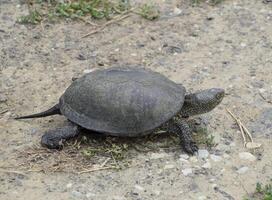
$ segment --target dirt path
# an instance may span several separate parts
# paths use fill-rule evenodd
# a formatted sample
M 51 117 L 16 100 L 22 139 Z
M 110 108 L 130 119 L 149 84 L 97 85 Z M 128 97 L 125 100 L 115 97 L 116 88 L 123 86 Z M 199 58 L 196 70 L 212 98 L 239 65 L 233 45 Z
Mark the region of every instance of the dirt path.
M 117 24 L 111 25 L 101 32 L 83 39 L 79 38 L 93 29 L 89 25 L 69 20 L 54 24 L 45 24 L 34 26 L 17 25 L 16 19 L 27 12 L 27 7 L 19 1 L 0 0 L 0 81 L 1 85 L 0 90 L 0 199 L 71 199 L 132 200 L 201 199 L 242 199 L 246 194 L 254 191 L 256 182 L 268 182 L 271 177 L 272 165 L 272 128 L 271 124 L 272 106 L 272 75 L 272 3 L 265 4 L 260 0 L 226 1 L 214 7 L 204 4 L 194 8 L 184 1 L 164 1 L 160 2 L 162 12 L 159 20 L 151 22 L 134 15 Z M 39 141 L 44 131 L 64 123 L 65 119 L 61 117 L 21 121 L 15 121 L 10 119 L 17 114 L 31 113 L 45 109 L 54 104 L 62 93 L 71 82 L 72 77 L 79 76 L 89 70 L 123 64 L 133 64 L 142 65 L 162 73 L 174 81 L 183 83 L 190 91 L 212 87 L 224 87 L 228 94 L 217 109 L 201 117 L 206 124 L 209 133 L 215 136 L 215 141 L 218 145 L 207 152 L 203 151 L 202 158 L 194 156 L 189 158 L 175 145 L 171 147 L 142 152 L 130 150 L 129 166 L 118 170 L 106 170 L 80 174 L 69 172 L 27 172 L 23 165 L 25 160 L 33 170 L 37 166 L 42 167 L 43 163 L 53 163 L 57 166 L 64 162 L 69 166 L 77 158 L 75 153 L 64 161 L 60 156 L 70 151 L 58 152 L 46 152 L 39 157 L 39 151 L 35 157 L 31 154 L 24 154 L 34 146 L 39 146 Z M 243 141 L 235 123 L 225 110 L 226 107 L 234 111 L 252 131 L 256 142 L 263 143 L 263 148 L 246 156 L 240 152 L 250 152 L 243 147 Z M 98 158 L 92 164 L 100 165 L 105 160 Z M 153 145 L 160 145 L 155 140 Z

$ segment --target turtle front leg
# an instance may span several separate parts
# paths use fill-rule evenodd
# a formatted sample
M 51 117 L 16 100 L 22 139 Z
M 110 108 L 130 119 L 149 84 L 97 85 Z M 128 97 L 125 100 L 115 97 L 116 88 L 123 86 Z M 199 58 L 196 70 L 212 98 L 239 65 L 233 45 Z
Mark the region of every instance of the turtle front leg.
M 63 146 L 63 142 L 78 135 L 80 131 L 80 127 L 75 124 L 70 124 L 72 125 L 61 127 L 63 128 L 59 128 L 45 132 L 41 139 L 41 145 L 50 149 L 61 149 Z
M 175 120 L 173 120 L 168 123 L 168 128 L 170 132 L 175 133 L 179 135 L 182 147 L 186 153 L 187 152 L 189 154 L 193 154 L 198 151 L 198 148 L 195 142 L 193 141 L 192 136 L 192 131 L 189 126 L 187 122 L 185 120 L 181 120 L 177 121 Z

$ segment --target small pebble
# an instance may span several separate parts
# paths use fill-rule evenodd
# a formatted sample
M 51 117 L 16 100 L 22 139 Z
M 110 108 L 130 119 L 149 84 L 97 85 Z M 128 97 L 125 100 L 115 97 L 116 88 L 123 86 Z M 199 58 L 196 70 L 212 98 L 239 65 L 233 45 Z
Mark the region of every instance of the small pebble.
M 206 162 L 206 163 L 202 165 L 202 168 L 209 169 L 211 168 L 211 166 L 210 162 Z
M 210 157 L 214 162 L 219 162 L 223 159 L 221 158 L 223 157 L 215 155 L 211 154 Z
M 203 159 L 204 159 L 208 158 L 209 154 L 209 152 L 205 149 L 201 149 L 199 150 L 198 151 L 198 158 Z
M 210 184 L 211 183 L 216 181 L 216 179 L 212 178 L 210 179 L 209 180 Z
M 230 157 L 230 155 L 229 155 L 225 153 L 224 152 L 223 156 L 225 159 L 229 159 Z
M 136 185 L 133 187 L 139 191 L 144 191 L 144 188 L 143 187 L 139 185 Z
M 153 153 L 150 155 L 150 159 L 159 159 L 164 158 L 168 155 L 165 153 Z
M 198 158 L 197 160 L 196 156 L 191 156 L 193 157 L 190 157 L 189 161 L 192 162 L 198 162 Z
M 183 158 L 179 158 L 179 160 L 180 162 L 185 164 L 189 164 L 189 161 Z
M 229 146 L 234 147 L 236 146 L 235 142 L 231 142 Z
M 239 158 L 243 160 L 254 161 L 256 160 L 256 157 L 250 153 L 248 152 L 242 152 L 240 153 L 239 154 Z
M 153 193 L 158 196 L 161 194 L 161 191 L 157 190 L 154 190 Z
M 73 184 L 72 183 L 68 183 L 66 186 L 66 188 L 71 188 Z
M 240 43 L 241 48 L 242 47 L 246 47 L 247 46 L 246 43 L 242 43 L 244 42 Z
M 215 189 L 217 189 L 217 187 L 218 189 L 217 184 L 212 184 L 212 188 Z
M 79 198 L 83 197 L 82 196 L 82 193 L 79 192 L 74 190 L 74 191 L 71 192 L 72 196 Z
M 238 175 L 239 174 L 243 174 L 246 173 L 249 169 L 249 168 L 245 166 L 240 168 L 237 170 Z
M 165 169 L 171 169 L 175 168 L 175 165 L 167 164 L 169 165 L 165 165 L 164 168 Z
M 88 198 L 94 197 L 96 195 L 93 193 L 87 193 L 86 196 Z
M 94 69 L 86 69 L 82 72 L 86 74 L 92 72 L 96 70 L 96 68 L 92 68 Z
M 185 168 L 187 169 L 183 169 L 182 172 L 184 176 L 187 176 L 193 173 L 192 168 Z
M 179 157 L 183 159 L 188 160 L 189 158 L 190 157 L 186 154 L 181 154 Z
M 208 198 L 205 196 L 200 196 L 199 195 L 198 200 L 206 200 Z
M 7 97 L 3 94 L 0 94 L 0 103 L 6 102 L 7 101 Z
M 175 7 L 173 11 L 174 14 L 177 15 L 181 14 L 182 12 L 182 10 L 176 7 Z

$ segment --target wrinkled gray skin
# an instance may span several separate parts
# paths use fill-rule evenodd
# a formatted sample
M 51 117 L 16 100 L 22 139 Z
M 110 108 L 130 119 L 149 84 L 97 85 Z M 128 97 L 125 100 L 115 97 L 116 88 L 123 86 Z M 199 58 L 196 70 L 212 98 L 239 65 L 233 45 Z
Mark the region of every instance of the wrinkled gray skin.
M 17 119 L 36 118 L 59 114 L 66 116 L 71 123 L 67 126 L 46 132 L 43 136 L 41 142 L 42 145 L 52 149 L 60 149 L 64 141 L 78 135 L 81 129 L 83 128 L 110 135 L 122 137 L 134 137 L 149 134 L 157 128 L 163 129 L 169 132 L 178 134 L 180 138 L 182 147 L 187 153 L 192 154 L 198 150 L 197 146 L 193 141 L 191 136 L 192 132 L 185 119 L 191 116 L 205 113 L 210 111 L 218 105 L 222 100 L 224 96 L 224 90 L 217 88 L 208 89 L 195 93 L 185 95 L 185 88 L 181 85 L 175 83 L 158 73 L 148 70 L 140 68 L 119 67 L 102 70 L 98 70 L 85 75 L 83 77 L 76 79 L 61 97 L 59 103 L 45 112 L 16 118 Z

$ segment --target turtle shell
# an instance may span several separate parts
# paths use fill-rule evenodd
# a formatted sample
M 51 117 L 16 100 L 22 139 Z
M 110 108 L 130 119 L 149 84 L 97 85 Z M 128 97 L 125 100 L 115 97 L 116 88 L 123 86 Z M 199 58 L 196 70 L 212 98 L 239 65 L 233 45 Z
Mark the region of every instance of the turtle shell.
M 163 124 L 176 115 L 183 105 L 185 96 L 185 89 L 182 85 L 178 85 L 161 74 L 146 69 L 134 67 L 116 67 L 103 70 L 99 70 L 89 73 L 74 81 L 60 98 L 60 110 L 63 115 L 73 122 L 87 129 L 116 136 L 137 136 L 146 134 Z

